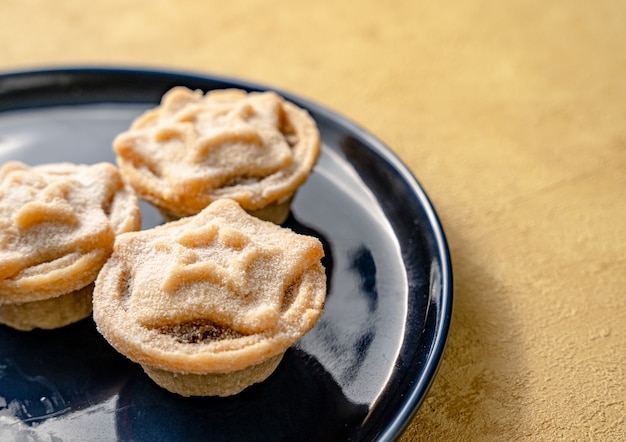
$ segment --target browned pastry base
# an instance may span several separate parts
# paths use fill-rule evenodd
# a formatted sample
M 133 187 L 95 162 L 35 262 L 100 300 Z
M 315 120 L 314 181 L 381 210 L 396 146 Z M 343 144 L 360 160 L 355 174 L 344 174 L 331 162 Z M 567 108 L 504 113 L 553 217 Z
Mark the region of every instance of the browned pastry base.
M 294 196 L 292 196 L 282 202 L 271 204 L 261 209 L 253 210 L 247 210 L 248 213 L 260 219 L 272 222 L 279 225 L 284 223 L 289 216 L 291 204 L 293 200 Z M 174 221 L 180 219 L 180 216 L 168 212 L 162 209 L 158 209 L 163 218 L 167 222 Z
M 229 396 L 239 393 L 249 386 L 263 381 L 271 375 L 282 359 L 284 352 L 258 364 L 237 371 L 226 373 L 193 374 L 172 372 L 145 365 L 141 365 L 145 372 L 155 383 L 171 392 L 184 396 Z
M 92 304 L 91 299 L 94 285 L 90 284 L 84 288 L 53 298 L 37 301 L 9 304 L 0 304 L 0 323 L 22 331 L 29 331 L 36 328 L 45 329 L 53 329 L 65 326 L 88 317 L 92 312 Z
M 292 196 L 285 201 L 281 203 L 277 203 L 271 204 L 261 209 L 248 211 L 252 215 L 263 220 L 272 222 L 276 224 L 280 224 L 284 223 L 289 215 L 290 211 L 291 204 L 294 197 Z

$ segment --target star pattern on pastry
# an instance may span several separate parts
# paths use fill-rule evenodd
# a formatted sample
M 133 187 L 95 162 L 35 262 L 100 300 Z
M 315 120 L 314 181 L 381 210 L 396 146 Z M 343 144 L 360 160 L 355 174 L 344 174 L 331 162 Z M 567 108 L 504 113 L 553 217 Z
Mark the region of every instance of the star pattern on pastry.
M 47 222 L 52 222 L 64 224 L 71 226 L 77 225 L 79 221 L 79 217 L 68 200 L 68 196 L 70 191 L 70 185 L 66 182 L 50 182 L 37 192 L 35 187 L 29 186 L 36 194 L 34 200 L 26 202 L 17 210 L 13 216 L 13 223 L 20 229 L 26 229 L 35 225 Z
M 39 224 L 50 222 L 72 226 L 76 226 L 79 222 L 79 217 L 69 201 L 73 182 L 63 176 L 58 177 L 41 175 L 26 171 L 25 166 L 16 163 L 8 166 L 2 178 L 0 193 L 7 204 L 2 210 L 3 217 L 11 220 L 11 224 L 19 230 L 24 230 Z
M 237 296 L 249 296 L 249 290 L 248 280 L 251 276 L 248 271 L 254 267 L 256 261 L 261 260 L 269 261 L 274 259 L 280 254 L 280 250 L 260 247 L 250 240 L 249 236 L 242 232 L 223 226 L 219 226 L 213 223 L 209 223 L 205 225 L 178 235 L 174 241 L 156 241 L 155 247 L 175 257 L 174 262 L 166 272 L 160 288 L 166 292 L 173 293 L 188 285 L 201 282 L 207 282 L 225 287 L 233 294 Z M 203 251 L 209 247 L 220 252 L 214 253 L 210 257 L 204 256 Z M 220 261 L 218 254 L 227 258 Z
M 158 145 L 172 143 L 187 147 L 184 156 L 188 164 L 198 164 L 207 162 L 227 175 L 234 173 L 266 175 L 288 165 L 291 161 L 290 147 L 286 141 L 278 142 L 283 136 L 280 132 L 278 98 L 273 96 L 261 97 L 239 97 L 240 102 L 208 100 L 192 92 L 178 89 L 166 95 L 159 114 L 155 114 L 144 122 L 144 127 L 149 128 L 151 141 Z M 225 151 L 237 151 L 237 161 L 233 164 L 231 156 Z M 259 172 L 259 164 L 266 164 Z M 268 139 L 274 140 L 268 145 Z

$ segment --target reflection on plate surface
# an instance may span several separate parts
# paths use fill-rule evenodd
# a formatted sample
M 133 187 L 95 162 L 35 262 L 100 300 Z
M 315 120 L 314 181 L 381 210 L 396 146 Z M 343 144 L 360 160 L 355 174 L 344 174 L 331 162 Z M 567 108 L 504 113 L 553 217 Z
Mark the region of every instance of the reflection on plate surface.
M 98 334 L 90 318 L 59 330 L 24 333 L 0 325 L 0 440 L 20 437 L 38 440 L 199 440 L 351 440 L 392 439 L 398 436 L 421 402 L 433 378 L 445 343 L 451 307 L 451 272 L 445 241 L 432 207 L 414 179 L 388 150 L 365 132 L 340 117 L 316 105 L 283 93 L 287 98 L 310 110 L 321 129 L 323 148 L 318 165 L 306 184 L 298 192 L 286 225 L 296 231 L 317 236 L 324 244 L 329 290 L 325 310 L 316 327 L 288 352 L 273 376 L 231 398 L 181 398 L 156 387 L 137 366 L 115 352 Z M 0 75 L 0 162 L 19 160 L 31 165 L 64 160 L 82 164 L 114 160 L 110 141 L 140 113 L 155 104 L 163 92 L 176 83 L 204 89 L 234 86 L 257 90 L 259 86 L 185 74 L 106 69 L 81 69 Z M 163 222 L 149 204 L 142 204 L 145 229 Z

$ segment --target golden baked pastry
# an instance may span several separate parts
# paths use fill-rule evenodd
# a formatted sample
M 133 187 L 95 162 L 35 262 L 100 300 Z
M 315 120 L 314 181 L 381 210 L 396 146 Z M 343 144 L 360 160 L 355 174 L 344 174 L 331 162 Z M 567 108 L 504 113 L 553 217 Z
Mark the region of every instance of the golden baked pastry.
M 281 224 L 288 216 L 290 203 L 296 191 L 306 180 L 318 159 L 320 148 L 320 137 L 316 124 L 307 112 L 272 92 L 247 92 L 235 89 L 209 91 L 206 95 L 183 87 L 175 87 L 164 95 L 160 106 L 148 111 L 134 121 L 129 130 L 116 136 L 113 146 L 123 178 L 134 187 L 139 196 L 159 208 L 169 220 L 196 214 L 213 201 L 224 198 L 234 199 L 247 211 L 261 218 Z
M 113 254 L 100 273 L 94 289 L 94 319 L 100 332 L 115 349 L 143 366 L 144 370 L 155 382 L 168 390 L 185 396 L 232 395 L 270 375 L 279 363 L 286 349 L 312 328 L 322 311 L 326 293 L 326 276 L 321 261 L 324 253 L 320 241 L 248 215 L 234 200 L 217 200 L 198 214 L 143 231 L 124 234 L 117 238 Z
M 0 170 L 0 322 L 22 330 L 37 328 L 58 328 L 91 315 L 91 296 L 93 284 L 101 268 L 112 252 L 115 236 L 120 233 L 139 229 L 141 222 L 138 200 L 133 191 L 125 186 L 117 170 L 112 164 L 102 163 L 90 166 L 61 163 L 31 167 L 19 162 L 8 162 Z

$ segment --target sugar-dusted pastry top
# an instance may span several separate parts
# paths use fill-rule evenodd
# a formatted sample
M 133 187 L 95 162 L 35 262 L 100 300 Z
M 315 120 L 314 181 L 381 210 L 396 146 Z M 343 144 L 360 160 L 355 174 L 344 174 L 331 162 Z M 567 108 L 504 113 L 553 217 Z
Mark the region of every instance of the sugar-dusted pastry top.
M 272 92 L 246 92 L 238 89 L 216 90 L 204 94 L 181 87 L 176 87 L 165 94 L 160 105 L 139 117 L 127 131 L 117 136 L 113 146 L 122 175 L 137 191 L 141 197 L 177 216 L 196 214 L 214 200 L 222 198 L 235 199 L 245 210 L 256 210 L 272 203 L 281 203 L 289 198 L 306 179 L 317 161 L 320 150 L 319 132 L 315 123 L 308 113 Z
M 326 293 L 326 275 L 321 262 L 324 252 L 319 240 L 250 216 L 233 200 L 218 200 L 198 214 L 145 231 L 122 234 L 117 239 L 113 254 L 98 277 L 94 293 L 94 318 L 101 333 L 119 351 L 139 363 L 177 372 L 202 374 L 238 370 L 283 352 L 314 325 L 322 311 Z
M 91 166 L 62 163 L 31 167 L 19 162 L 8 162 L 0 170 L 0 303 L 9 303 L 35 301 L 61 295 L 84 287 L 94 281 L 100 269 L 112 251 L 115 235 L 140 228 L 141 218 L 137 198 L 132 191 L 125 187 L 117 170 L 112 164 L 102 163 Z

